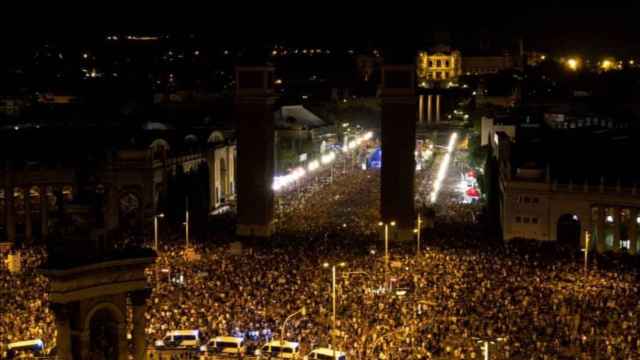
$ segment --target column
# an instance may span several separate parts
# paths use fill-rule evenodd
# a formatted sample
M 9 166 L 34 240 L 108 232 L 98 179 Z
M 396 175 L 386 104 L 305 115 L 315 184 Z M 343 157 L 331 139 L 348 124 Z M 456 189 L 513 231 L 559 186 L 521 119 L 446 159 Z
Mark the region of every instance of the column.
M 598 216 L 596 226 L 597 232 L 597 236 L 596 249 L 598 253 L 602 253 L 606 250 L 605 237 L 605 233 L 604 220 L 605 214 L 603 205 L 598 205 Z
M 33 232 L 32 225 L 31 196 L 30 191 L 30 187 L 23 188 L 24 200 L 24 205 L 25 227 L 25 242 L 28 244 L 32 242 L 32 236 Z
M 238 137 L 237 144 L 238 177 L 237 181 L 238 191 L 237 201 L 238 213 L 237 235 L 254 238 L 269 238 L 273 231 L 273 210 L 274 194 L 272 189 L 274 172 L 274 123 L 273 108 L 277 97 L 273 89 L 273 68 L 266 66 L 259 67 L 236 67 L 236 96 L 235 111 Z
M 80 333 L 79 336 L 79 352 L 82 359 L 90 359 L 90 351 L 91 347 L 90 334 L 90 329 L 86 329 Z
M 423 123 L 424 113 L 424 95 L 421 94 L 419 97 L 418 116 L 418 123 L 421 124 Z
M 41 225 L 41 238 L 42 242 L 46 241 L 48 234 L 48 212 L 49 210 L 48 205 L 49 205 L 47 193 L 48 189 L 46 185 L 40 185 L 40 203 Z
M 130 296 L 133 308 L 133 317 L 132 315 L 133 327 L 132 336 L 134 352 L 134 360 L 144 360 L 145 352 L 146 351 L 145 336 L 146 321 L 144 316 L 147 308 L 146 301 L 150 294 L 150 290 L 144 290 L 142 291 L 138 291 L 132 292 Z
M 436 95 L 436 118 L 435 122 L 438 123 L 441 121 L 440 104 L 440 100 L 441 96 L 440 95 Z
M 380 210 L 382 221 L 387 222 L 394 221 L 398 224 L 394 229 L 395 236 L 391 237 L 400 240 L 409 240 L 413 239 L 414 218 L 415 138 L 416 127 L 415 110 L 416 102 L 414 77 L 416 72 L 413 66 L 405 65 L 384 65 L 382 79 L 382 97 L 381 138 L 382 153 L 381 186 L 381 206 Z
M 432 101 L 432 95 L 428 95 L 427 108 L 427 123 L 430 124 L 432 123 Z
M 638 208 L 631 208 L 631 215 L 629 232 L 630 242 L 630 254 L 634 255 L 637 254 L 637 250 L 638 232 L 637 233 L 638 225 Z
M 118 342 L 118 360 L 129 360 L 128 348 L 127 335 L 126 337 L 127 331 L 126 322 L 122 322 L 117 324 Z
M 54 313 L 57 332 L 56 342 L 57 350 L 57 359 L 62 360 L 72 360 L 71 335 L 69 312 L 68 305 L 54 303 L 50 305 Z
M 613 251 L 618 252 L 620 251 L 620 237 L 621 215 L 621 209 L 617 207 L 615 208 L 614 209 L 614 232 L 613 247 Z

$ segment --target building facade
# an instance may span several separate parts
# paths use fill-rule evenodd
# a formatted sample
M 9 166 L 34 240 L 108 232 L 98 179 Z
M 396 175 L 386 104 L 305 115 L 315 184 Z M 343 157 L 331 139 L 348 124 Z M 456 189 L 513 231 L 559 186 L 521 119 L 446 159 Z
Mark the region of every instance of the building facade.
M 468 75 L 480 75 L 496 73 L 503 70 L 514 68 L 514 62 L 512 56 L 506 52 L 503 56 L 466 56 L 462 57 L 462 73 Z
M 434 47 L 431 51 L 422 51 L 418 53 L 417 60 L 417 83 L 422 87 L 433 87 L 438 85 L 443 82 L 455 82 L 462 72 L 461 56 L 460 52 L 456 50 L 452 50 L 448 47 L 444 46 Z
M 226 138 L 221 131 L 189 133 L 185 137 L 182 131 L 164 130 L 145 132 L 135 139 L 135 144 L 94 144 L 78 144 L 76 149 L 70 144 L 70 149 L 81 155 L 74 157 L 66 153 L 58 154 L 52 147 L 51 154 L 35 154 L 28 162 L 6 159 L 0 171 L 0 224 L 4 230 L 3 241 L 14 243 L 18 237 L 28 243 L 35 238 L 45 240 L 52 225 L 59 220 L 62 207 L 77 221 L 82 222 L 86 210 L 76 204 L 99 201 L 105 213 L 105 228 L 109 231 L 115 231 L 145 237 L 150 231 L 153 216 L 161 211 L 160 200 L 167 189 L 169 176 L 175 175 L 179 166 L 185 174 L 197 171 L 205 165 L 209 172 L 208 192 L 210 212 L 234 200 L 236 193 L 236 147 L 234 139 Z
M 621 177 L 604 171 L 602 176 L 582 176 L 578 174 L 573 178 L 564 175 L 573 171 L 563 171 L 560 167 L 571 168 L 566 162 L 517 162 L 515 153 L 522 153 L 522 149 L 514 150 L 515 144 L 512 137 L 503 132 L 496 132 L 491 142 L 492 154 L 498 169 L 498 207 L 502 233 L 504 241 L 517 241 L 517 239 L 530 239 L 542 241 L 559 241 L 576 248 L 583 248 L 588 245 L 589 249 L 601 252 L 612 251 L 633 254 L 640 252 L 640 190 L 636 183 L 637 177 Z

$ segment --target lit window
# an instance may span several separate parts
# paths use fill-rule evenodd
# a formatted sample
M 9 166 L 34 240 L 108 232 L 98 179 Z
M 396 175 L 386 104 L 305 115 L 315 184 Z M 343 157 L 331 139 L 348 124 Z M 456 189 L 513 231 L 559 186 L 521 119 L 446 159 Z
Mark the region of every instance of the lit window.
M 637 223 L 640 224 L 640 216 L 638 216 L 636 220 Z
M 624 249 L 629 250 L 631 246 L 630 240 L 622 240 L 621 239 L 620 244 L 621 249 Z

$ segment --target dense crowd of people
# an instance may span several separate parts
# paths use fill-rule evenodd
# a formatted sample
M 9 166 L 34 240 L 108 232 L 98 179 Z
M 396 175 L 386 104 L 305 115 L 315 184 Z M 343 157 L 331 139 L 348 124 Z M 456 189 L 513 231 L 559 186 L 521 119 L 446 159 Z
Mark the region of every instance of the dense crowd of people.
M 244 248 L 240 255 L 222 243 L 195 244 L 195 250 L 202 257 L 196 261 L 185 261 L 183 245 L 163 244 L 156 267 L 148 270 L 149 281 L 154 290 L 148 302 L 146 335 L 149 347 L 169 331 L 179 329 L 199 329 L 204 339 L 223 335 L 244 336 L 251 349 L 269 339 L 279 339 L 284 319 L 304 306 L 308 314 L 293 317 L 284 329 L 285 340 L 300 341 L 302 355 L 316 347 L 330 347 L 332 342 L 351 359 L 481 359 L 483 342 L 488 341 L 492 359 L 632 359 L 640 357 L 640 289 L 636 270 L 592 266 L 586 275 L 582 270 L 582 263 L 572 255 L 536 245 L 521 247 L 485 245 L 483 222 L 478 220 L 478 206 L 459 203 L 459 196 L 454 192 L 455 172 L 445 182 L 438 201 L 439 213 L 435 230 L 424 230 L 427 241 L 419 256 L 415 256 L 415 243 L 392 243 L 390 272 L 385 276 L 378 225 L 379 172 L 352 168 L 346 174 L 334 173 L 332 181 L 325 170 L 307 181 L 301 189 L 291 189 L 278 197 L 276 237 L 272 243 Z M 53 345 L 55 332 L 45 296 L 46 281 L 31 270 L 43 256 L 42 250 L 32 249 L 22 253 L 30 261 L 21 275 L 0 272 L 0 343 L 4 346 L 10 341 L 38 337 Z M 336 338 L 331 338 L 332 320 L 331 271 L 322 264 L 343 264 L 338 270 Z M 430 193 L 430 172 L 418 173 L 417 199 L 425 202 Z

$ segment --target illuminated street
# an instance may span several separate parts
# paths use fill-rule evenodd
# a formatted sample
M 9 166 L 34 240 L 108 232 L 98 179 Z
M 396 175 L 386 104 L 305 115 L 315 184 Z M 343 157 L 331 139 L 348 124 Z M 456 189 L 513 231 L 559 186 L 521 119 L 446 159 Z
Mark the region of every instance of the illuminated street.
M 468 11 L 439 12 L 430 4 L 326 7 L 312 2 L 279 10 L 272 1 L 262 10 L 241 2 L 241 9 L 227 9 L 225 1 L 216 2 L 207 22 L 174 15 L 160 26 L 150 26 L 157 16 L 143 16 L 130 28 L 117 15 L 107 28 L 95 21 L 79 27 L 77 19 L 101 17 L 85 6 L 72 22 L 47 12 L 48 26 L 30 12 L 5 11 L 7 24 L 0 61 L 0 359 L 86 360 L 640 360 L 640 53 L 636 6 L 560 7 L 486 6 Z

